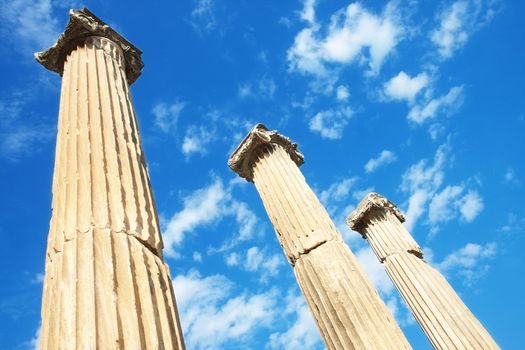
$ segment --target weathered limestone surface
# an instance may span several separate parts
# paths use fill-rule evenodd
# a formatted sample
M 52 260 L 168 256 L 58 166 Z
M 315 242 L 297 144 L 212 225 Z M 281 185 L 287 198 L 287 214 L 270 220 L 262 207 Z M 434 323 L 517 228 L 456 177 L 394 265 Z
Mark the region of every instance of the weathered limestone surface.
M 43 296 L 41 349 L 185 349 L 169 269 L 162 259 L 162 240 L 154 201 L 130 95 L 128 81 L 132 82 L 141 72 L 132 70 L 142 66 L 140 52 L 88 11 L 70 11 L 70 22 L 56 45 L 42 53 L 36 54 L 37 60 L 63 76 L 61 93 L 53 187 L 52 217 L 49 231 Z M 129 62 L 134 62 L 135 68 L 128 68 Z
M 277 234 L 278 239 L 290 263 L 293 267 L 298 282 L 317 323 L 328 349 L 410 349 L 410 346 L 387 308 L 369 281 L 320 202 L 305 180 L 298 167 L 303 163 L 303 156 L 289 139 L 273 131 L 269 131 L 263 124 L 258 124 L 250 132 L 230 158 L 229 166 L 241 176 L 254 183 L 258 191 Z
M 352 229 L 358 231 L 368 241 L 378 258 L 384 264 L 388 274 L 435 349 L 499 349 L 497 344 L 455 292 L 440 272 L 428 265 L 423 259 L 423 253 L 408 231 L 403 227 L 404 218 L 398 208 L 384 197 L 375 193 L 370 193 L 349 216 L 347 222 Z

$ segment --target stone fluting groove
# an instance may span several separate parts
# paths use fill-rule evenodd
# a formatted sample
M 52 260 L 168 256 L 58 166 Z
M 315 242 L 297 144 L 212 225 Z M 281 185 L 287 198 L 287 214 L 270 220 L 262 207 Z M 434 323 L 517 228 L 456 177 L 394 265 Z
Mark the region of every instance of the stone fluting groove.
M 386 271 L 434 348 L 442 350 L 449 349 L 500 349 L 490 335 L 468 308 L 440 272 L 429 265 L 423 258 L 423 254 L 419 246 L 402 224 L 403 216 L 396 213 L 397 209 L 394 204 L 382 196 L 372 192 L 361 202 L 355 211 L 351 213 L 347 221 L 350 227 L 362 234 L 369 243 L 379 260 L 384 264 Z
M 65 58 L 61 93 L 53 186 L 52 214 L 47 248 L 42 310 L 41 349 L 185 349 L 169 268 L 162 260 L 162 242 L 157 215 L 125 71 L 125 62 L 122 49 L 106 37 L 92 36 L 79 43 Z
M 342 238 L 328 214 L 306 181 L 298 167 L 296 146 L 285 137 L 267 129 L 260 123 L 250 132 L 230 159 L 230 167 L 256 186 L 286 256 L 293 267 L 296 278 L 328 349 L 407 349 L 411 348 L 399 327 Z M 252 138 L 257 138 L 258 142 L 253 142 Z

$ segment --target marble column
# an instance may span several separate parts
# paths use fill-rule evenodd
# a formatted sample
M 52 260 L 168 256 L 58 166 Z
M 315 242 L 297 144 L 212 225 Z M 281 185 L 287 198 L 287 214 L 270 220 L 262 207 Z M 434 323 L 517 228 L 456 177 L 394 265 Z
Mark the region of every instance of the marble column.
M 162 252 L 163 247 L 156 210 L 129 89 L 129 85 L 137 79 L 143 66 L 139 50 L 86 9 L 70 11 L 69 23 L 55 45 L 45 51 L 35 54 L 36 59 L 48 69 L 60 73 L 62 80 L 53 184 L 52 216 L 48 238 L 42 309 L 41 349 L 185 349 L 169 268 L 163 261 Z
M 423 253 L 418 245 L 402 224 L 404 217 L 398 208 L 391 202 L 384 197 L 376 193 L 369 193 L 349 216 L 347 222 L 352 229 L 360 233 L 368 242 L 381 263 L 385 266 L 386 271 L 435 349 L 499 349 L 499 347 L 438 270 L 435 269 L 423 260 Z
M 308 185 L 298 167 L 303 163 L 303 155 L 297 150 L 297 146 L 286 137 L 274 131 L 269 131 L 263 124 L 258 124 L 249 133 L 232 155 L 228 163 L 231 169 L 247 180 L 254 183 L 276 232 L 279 241 L 294 271 L 296 278 L 319 328 L 328 349 L 411 349 L 399 327 L 351 252 L 321 203 Z

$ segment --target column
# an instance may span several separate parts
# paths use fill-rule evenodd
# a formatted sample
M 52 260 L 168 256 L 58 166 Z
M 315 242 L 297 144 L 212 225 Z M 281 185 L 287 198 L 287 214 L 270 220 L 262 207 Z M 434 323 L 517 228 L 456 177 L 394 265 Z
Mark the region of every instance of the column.
M 297 150 L 297 146 L 286 137 L 274 131 L 269 131 L 263 124 L 258 124 L 250 132 L 231 156 L 228 163 L 231 169 L 247 180 L 254 183 L 276 232 L 278 240 L 294 270 L 296 278 L 328 349 L 410 349 L 410 346 L 387 308 L 369 281 L 324 208 L 305 180 L 298 167 L 303 163 L 303 155 Z
M 55 45 L 45 51 L 35 54 L 36 59 L 48 69 L 60 73 L 62 81 L 53 185 L 52 215 L 49 231 L 43 292 L 41 349 L 185 349 L 169 269 L 162 256 L 163 247 L 156 210 L 129 90 L 129 85 L 137 79 L 143 66 L 139 50 L 86 9 L 70 11 L 69 23 Z
M 383 263 L 388 274 L 435 349 L 499 349 L 499 347 L 441 274 L 423 260 L 423 253 L 418 245 L 402 224 L 405 220 L 399 209 L 391 202 L 384 197 L 376 193 L 369 193 L 347 219 L 347 224 L 354 230 L 360 233 L 369 243 L 381 263 Z

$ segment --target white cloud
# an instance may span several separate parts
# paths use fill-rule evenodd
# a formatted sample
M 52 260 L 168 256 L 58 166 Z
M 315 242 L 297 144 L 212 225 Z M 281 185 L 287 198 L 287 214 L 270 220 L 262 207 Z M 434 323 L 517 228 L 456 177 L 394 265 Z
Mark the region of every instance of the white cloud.
M 289 293 L 286 298 L 286 306 L 284 313 L 286 316 L 293 315 L 295 320 L 287 330 L 280 333 L 274 333 L 270 335 L 269 348 L 273 350 L 299 350 L 308 349 L 312 350 L 324 348 L 320 338 L 318 329 L 312 316 L 310 311 L 307 306 L 302 295 L 296 295 Z
M 35 115 L 35 110 L 33 104 L 35 97 L 39 95 L 38 89 L 50 88 L 39 83 L 42 82 L 37 80 L 31 87 L 19 89 L 6 93 L 0 99 L 0 141 L 0 157 L 4 158 L 13 162 L 18 162 L 25 156 L 36 154 L 40 146 L 53 139 L 55 127 L 47 125 L 45 116 L 39 115 Z
M 519 180 L 518 179 L 515 171 L 512 167 L 508 167 L 503 177 L 505 183 L 518 184 L 519 184 Z
M 218 26 L 218 24 L 215 12 L 215 4 L 214 0 L 194 0 L 195 6 L 192 10 L 189 23 L 190 23 L 196 32 L 202 35 L 204 33 L 209 33 L 215 30 Z
M 476 191 L 471 190 L 462 198 L 460 200 L 458 204 L 459 206 L 462 218 L 467 222 L 472 222 L 479 214 L 483 210 L 484 206 L 482 199 Z
M 182 147 L 182 151 L 187 160 L 193 154 L 200 154 L 202 155 L 208 152 L 208 146 L 215 138 L 215 134 L 213 130 L 209 130 L 209 128 L 202 126 L 199 127 L 195 126 L 191 126 L 187 129 L 183 140 Z
M 3 37 L 14 43 L 16 48 L 29 55 L 36 51 L 41 51 L 47 49 L 57 40 L 62 28 L 59 27 L 60 22 L 54 13 L 56 9 L 62 9 L 71 5 L 63 1 L 43 0 L 18 0 L 6 1 L 4 0 L 0 2 L 1 33 Z M 64 12 L 60 12 L 64 17 Z
M 255 98 L 259 98 L 272 99 L 274 96 L 277 87 L 273 79 L 265 78 L 260 78 L 255 84 L 251 83 L 244 83 L 239 86 L 238 93 L 239 97 L 244 98 L 250 97 Z
M 337 87 L 336 92 L 336 96 L 337 100 L 342 101 L 342 102 L 347 101 L 350 95 L 350 94 L 347 87 L 343 85 L 341 85 Z
M 457 274 L 461 277 L 464 284 L 470 287 L 474 282 L 485 274 L 489 267 L 484 261 L 494 257 L 497 251 L 497 246 L 495 242 L 491 242 L 484 245 L 470 243 L 446 256 L 441 263 L 437 264 L 437 268 L 446 274 Z
M 323 138 L 332 139 L 338 139 L 342 138 L 343 132 L 349 120 L 353 114 L 351 107 L 344 107 L 342 108 L 333 110 L 327 110 L 319 112 L 310 119 L 309 126 L 311 131 L 318 132 Z
M 439 97 L 426 100 L 413 106 L 408 113 L 407 119 L 417 124 L 421 124 L 428 120 L 435 118 L 440 113 L 447 115 L 450 115 L 456 112 L 461 106 L 463 102 L 463 86 L 456 86 L 451 88 L 447 94 Z
M 254 246 L 247 249 L 245 253 L 236 252 L 232 252 L 227 255 L 225 259 L 227 265 L 231 267 L 236 266 L 240 267 L 249 272 L 257 272 L 260 276 L 260 281 L 265 282 L 270 277 L 275 276 L 279 273 L 280 267 L 284 264 L 285 258 L 280 254 L 268 254 L 265 249 L 262 250 L 258 247 Z
M 42 272 L 40 272 L 36 274 L 31 281 L 32 283 L 39 284 L 43 283 L 45 276 L 46 275 Z
M 316 0 L 305 0 L 303 9 L 300 14 L 300 18 L 310 23 L 315 23 L 315 4 Z
M 463 186 L 446 186 L 441 192 L 436 194 L 432 199 L 429 206 L 429 221 L 432 223 L 445 222 L 451 219 L 455 216 L 453 204 L 457 199 L 459 195 L 463 192 L 464 188 Z
M 349 178 L 345 178 L 335 183 L 331 184 L 329 188 L 320 192 L 319 197 L 320 201 L 326 206 L 330 203 L 336 201 L 340 201 L 348 197 L 351 189 L 357 181 L 357 177 L 353 177 Z
M 37 329 L 33 338 L 30 340 L 24 343 L 25 348 L 26 348 L 29 350 L 38 350 L 40 349 L 41 333 L 41 324 L 40 324 Z
M 525 217 L 519 217 L 514 213 L 511 212 L 507 214 L 507 220 L 505 224 L 497 230 L 504 233 L 517 233 L 515 234 L 522 232 L 524 227 L 525 227 Z
M 377 158 L 372 158 L 366 163 L 364 168 L 365 168 L 366 173 L 370 173 L 375 171 L 379 167 L 387 165 L 397 160 L 397 158 L 395 154 L 391 151 L 387 150 L 383 150 Z
M 196 262 L 202 262 L 202 254 L 196 251 L 193 254 L 193 260 Z
M 392 78 L 386 83 L 384 85 L 384 92 L 386 96 L 392 99 L 399 100 L 405 100 L 411 103 L 419 92 L 426 87 L 429 83 L 429 76 L 425 73 L 421 73 L 414 77 L 411 77 L 401 70 L 398 75 Z
M 176 213 L 169 221 L 163 234 L 163 238 L 167 255 L 174 255 L 173 249 L 175 245 L 181 244 L 186 233 L 191 232 L 197 227 L 215 222 L 222 215 L 224 202 L 228 199 L 229 195 L 224 188 L 222 181 L 217 177 L 212 184 L 208 187 L 197 190 L 187 197 L 183 198 L 184 207 L 181 211 Z
M 166 255 L 174 257 L 178 256 L 175 249 L 181 245 L 186 235 L 192 232 L 199 227 L 205 227 L 218 222 L 228 216 L 233 217 L 238 227 L 238 231 L 229 244 L 228 248 L 237 242 L 250 239 L 253 235 L 258 226 L 258 220 L 256 215 L 248 208 L 246 204 L 233 198 L 232 193 L 233 186 L 238 183 L 234 181 L 226 188 L 220 178 L 215 178 L 213 182 L 208 186 L 195 191 L 183 199 L 184 206 L 182 210 L 174 214 L 168 221 L 163 232 L 163 237 Z
M 375 255 L 370 247 L 365 247 L 358 250 L 355 254 L 358 260 L 365 271 L 367 277 L 371 280 L 375 287 L 382 295 L 387 296 L 391 294 L 394 290 L 394 286 L 391 281 L 386 272 L 385 268 L 379 261 L 376 255 Z
M 332 15 L 329 26 L 325 29 L 315 21 L 314 1 L 307 1 L 300 17 L 309 21 L 309 26 L 298 33 L 295 38 L 293 46 L 288 50 L 288 59 L 292 70 L 319 76 L 327 76 L 328 70 L 326 64 L 337 64 L 344 65 L 353 63 L 368 64 L 368 74 L 377 74 L 386 58 L 401 39 L 403 30 L 396 15 L 392 4 L 387 5 L 383 12 L 377 15 L 370 12 L 357 3 L 352 3 L 345 9 L 341 9 Z
M 245 348 L 246 342 L 253 338 L 258 330 L 273 328 L 273 322 L 277 315 L 276 304 L 276 291 L 270 291 L 258 294 L 245 292 L 238 294 L 234 294 L 235 285 L 223 275 L 215 275 L 203 277 L 196 271 L 192 270 L 186 275 L 177 275 L 173 281 L 181 317 L 182 327 L 185 333 L 186 346 L 190 349 L 206 349 Z
M 465 45 L 468 40 L 469 36 L 486 24 L 490 21 L 497 11 L 497 1 L 469 0 L 460 0 L 443 9 L 443 11 L 439 13 L 438 18 L 440 23 L 438 27 L 430 33 L 430 39 L 436 47 L 441 58 L 446 59 L 452 57 L 455 52 Z
M 467 1 L 458 1 L 441 13 L 441 21 L 439 29 L 432 32 L 431 37 L 432 42 L 438 47 L 438 52 L 443 58 L 447 58 L 451 57 L 454 51 L 461 47 L 466 43 L 469 34 L 464 26 L 464 20 L 467 15 L 468 5 Z
M 172 104 L 158 103 L 153 107 L 152 112 L 155 118 L 155 124 L 164 132 L 168 132 L 176 129 L 177 123 L 181 113 L 184 108 L 186 104 L 185 102 L 177 101 Z
M 432 195 L 436 192 L 443 182 L 444 176 L 443 168 L 445 163 L 448 151 L 448 145 L 444 144 L 438 148 L 434 157 L 434 163 L 428 166 L 426 160 L 422 160 L 410 167 L 402 176 L 401 190 L 405 192 L 409 193 L 408 208 L 405 214 L 406 221 L 405 225 L 410 232 L 425 210 L 426 203 L 431 199 Z
M 472 222 L 483 209 L 483 200 L 475 189 L 467 189 L 467 185 L 448 185 L 441 189 L 444 181 L 444 167 L 450 152 L 448 144 L 443 144 L 437 149 L 433 165 L 428 165 L 426 160 L 422 160 L 410 167 L 402 176 L 401 190 L 409 194 L 408 205 L 405 216 L 406 220 L 405 226 L 410 231 L 414 228 L 418 220 L 425 212 L 428 204 L 428 222 L 432 227 L 431 235 L 435 234 L 438 230 L 439 224 L 455 219 L 459 217 L 466 222 Z
M 231 252 L 226 258 L 226 264 L 229 266 L 235 266 L 239 265 L 241 257 L 240 254 L 236 252 Z
M 37 147 L 41 144 L 52 139 L 53 133 L 51 129 L 47 127 L 38 125 L 33 125 L 30 127 L 12 125 L 9 129 L 4 132 L 0 132 L 0 156 L 12 161 L 17 162 L 24 156 L 35 153 Z

